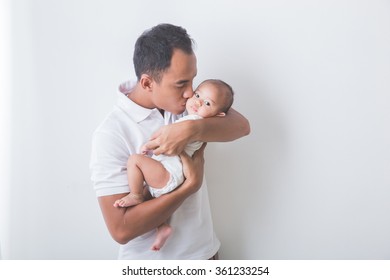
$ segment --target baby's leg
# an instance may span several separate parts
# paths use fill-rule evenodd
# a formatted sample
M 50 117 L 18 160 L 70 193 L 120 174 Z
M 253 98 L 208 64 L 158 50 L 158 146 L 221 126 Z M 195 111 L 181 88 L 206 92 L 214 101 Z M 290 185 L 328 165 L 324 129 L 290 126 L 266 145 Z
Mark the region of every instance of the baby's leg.
M 151 158 L 147 157 L 143 155 L 136 154 L 129 157 L 127 167 L 128 181 L 130 189 L 130 193 L 126 196 L 116 201 L 114 204 L 115 207 L 127 207 L 136 205 L 144 201 L 142 193 L 143 193 L 144 180 L 149 185 L 155 188 L 160 188 L 164 187 L 167 183 L 169 179 L 170 175 L 161 163 Z
M 159 251 L 162 248 L 166 241 L 168 239 L 172 232 L 172 228 L 166 223 L 164 223 L 158 227 L 157 231 L 157 235 L 155 240 L 151 248 L 151 250 L 155 251 Z

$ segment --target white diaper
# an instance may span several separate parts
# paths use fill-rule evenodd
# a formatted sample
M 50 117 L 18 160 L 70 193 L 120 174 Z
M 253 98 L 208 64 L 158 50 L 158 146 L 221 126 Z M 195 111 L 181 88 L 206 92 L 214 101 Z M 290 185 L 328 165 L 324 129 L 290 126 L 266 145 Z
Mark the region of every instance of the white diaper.
M 153 155 L 152 158 L 162 163 L 163 165 L 171 175 L 169 180 L 167 184 L 162 188 L 157 189 L 149 186 L 149 191 L 153 197 L 158 197 L 164 194 L 171 192 L 183 183 L 184 179 L 182 164 L 179 156 L 171 156 L 159 155 L 157 156 Z

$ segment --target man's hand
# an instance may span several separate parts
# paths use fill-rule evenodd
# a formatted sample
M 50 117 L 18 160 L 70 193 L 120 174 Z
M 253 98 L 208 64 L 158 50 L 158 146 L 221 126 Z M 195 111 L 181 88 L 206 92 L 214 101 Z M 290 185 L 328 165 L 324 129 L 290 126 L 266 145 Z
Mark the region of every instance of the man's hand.
M 150 139 L 142 148 L 142 152 L 148 151 L 152 151 L 156 155 L 162 154 L 170 156 L 175 155 L 179 155 L 184 149 L 187 144 L 193 141 L 194 137 L 196 134 L 196 125 L 194 125 L 196 121 L 184 121 L 164 126 L 154 133 Z
M 186 179 L 180 188 L 188 188 L 189 192 L 194 193 L 199 190 L 202 184 L 204 172 L 204 151 L 206 147 L 207 143 L 204 143 L 201 148 L 194 153 L 192 157 L 188 156 L 185 152 L 181 152 L 180 156 L 183 166 L 183 173 Z

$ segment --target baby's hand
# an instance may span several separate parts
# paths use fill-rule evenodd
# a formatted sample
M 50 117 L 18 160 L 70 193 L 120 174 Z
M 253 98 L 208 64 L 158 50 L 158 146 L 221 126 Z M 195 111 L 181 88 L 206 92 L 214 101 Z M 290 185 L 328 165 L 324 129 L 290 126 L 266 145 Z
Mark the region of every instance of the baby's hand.
M 146 156 L 151 156 L 153 155 L 153 151 L 152 150 L 148 150 L 146 146 L 147 145 L 143 145 L 141 148 L 140 153 Z

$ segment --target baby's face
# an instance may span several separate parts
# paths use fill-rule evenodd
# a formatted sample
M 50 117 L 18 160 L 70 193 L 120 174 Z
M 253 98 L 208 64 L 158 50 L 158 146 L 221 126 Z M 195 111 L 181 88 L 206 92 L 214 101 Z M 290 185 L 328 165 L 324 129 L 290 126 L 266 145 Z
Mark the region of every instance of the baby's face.
M 195 114 L 200 116 L 204 118 L 211 117 L 218 115 L 221 111 L 224 103 L 225 102 L 223 94 L 218 94 L 218 87 L 214 85 L 205 83 L 207 84 L 202 84 L 195 90 L 194 94 L 191 98 L 187 100 L 186 107 L 188 114 Z

